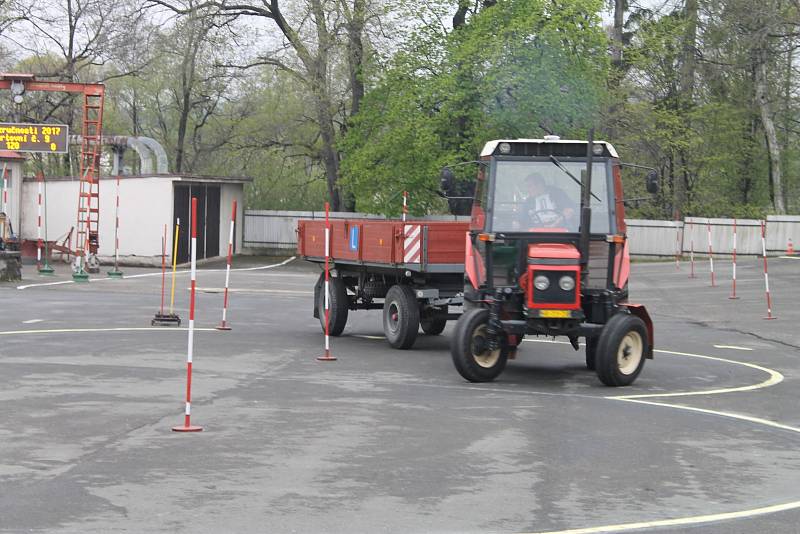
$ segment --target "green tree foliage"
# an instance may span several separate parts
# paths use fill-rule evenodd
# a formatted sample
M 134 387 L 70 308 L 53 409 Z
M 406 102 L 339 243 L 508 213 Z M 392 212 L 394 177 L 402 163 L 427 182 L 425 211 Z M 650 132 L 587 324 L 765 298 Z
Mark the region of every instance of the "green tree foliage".
M 608 65 L 606 56 L 607 40 L 598 18 L 602 3 L 591 0 L 556 2 L 548 0 L 504 0 L 487 6 L 471 17 L 465 25 L 449 33 L 431 24 L 414 33 L 394 58 L 390 67 L 366 98 L 341 147 L 343 153 L 342 174 L 345 184 L 355 193 L 358 209 L 393 214 L 400 212 L 402 190 L 411 190 L 411 211 L 417 213 L 430 212 L 443 207 L 435 192 L 441 166 L 474 159 L 486 140 L 497 138 L 536 137 L 549 133 L 580 136 L 599 119 Z

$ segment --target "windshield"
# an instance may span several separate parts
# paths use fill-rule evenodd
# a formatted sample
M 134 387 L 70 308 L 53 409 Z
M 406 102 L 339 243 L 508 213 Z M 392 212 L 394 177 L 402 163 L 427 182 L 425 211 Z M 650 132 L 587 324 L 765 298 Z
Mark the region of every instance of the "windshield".
M 565 232 L 579 232 L 581 186 L 551 161 L 525 161 L 497 160 L 495 170 L 492 223 L 492 232 L 560 231 Z M 597 161 L 592 168 L 592 192 L 597 198 L 591 197 L 590 205 L 592 210 L 591 233 L 609 234 L 610 230 L 610 213 L 608 205 L 608 178 L 605 161 Z M 560 160 L 563 166 L 575 177 L 580 180 L 582 170 L 586 169 L 586 162 Z

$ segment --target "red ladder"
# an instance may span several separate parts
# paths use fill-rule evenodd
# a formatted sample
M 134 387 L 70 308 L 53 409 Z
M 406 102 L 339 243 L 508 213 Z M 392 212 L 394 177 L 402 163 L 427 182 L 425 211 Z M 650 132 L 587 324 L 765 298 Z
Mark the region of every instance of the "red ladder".
M 80 257 L 82 270 L 86 254 L 96 254 L 99 246 L 99 189 L 102 122 L 104 99 L 104 91 L 100 90 L 96 94 L 84 93 L 82 134 L 80 161 L 80 177 L 77 220 L 76 245 L 76 256 Z

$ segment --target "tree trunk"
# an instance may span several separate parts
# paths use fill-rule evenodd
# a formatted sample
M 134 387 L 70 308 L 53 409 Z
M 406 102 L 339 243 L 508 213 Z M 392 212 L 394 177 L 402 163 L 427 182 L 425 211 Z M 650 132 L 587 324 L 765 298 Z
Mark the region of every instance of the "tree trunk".
M 683 38 L 683 52 L 682 56 L 679 105 L 679 110 L 687 130 L 691 128 L 689 115 L 693 106 L 696 65 L 696 50 L 698 5 L 697 0 L 685 0 L 684 9 L 685 32 Z M 687 190 L 689 181 L 689 159 L 685 150 L 680 150 L 681 171 L 680 176 L 676 178 L 674 186 L 673 217 L 678 219 L 684 210 L 687 198 Z
M 626 7 L 626 0 L 614 0 L 614 18 L 612 34 L 612 64 L 615 69 L 621 69 L 622 65 L 624 41 L 623 40 L 624 18 L 624 14 Z
M 781 148 L 777 136 L 768 98 L 768 83 L 767 70 L 768 52 L 763 44 L 756 53 L 757 58 L 755 88 L 756 104 L 759 109 L 762 124 L 764 128 L 770 164 L 769 179 L 770 188 L 773 193 L 772 198 L 773 207 L 776 214 L 785 214 L 785 202 L 783 197 L 781 169 Z
M 353 0 L 351 19 L 348 23 L 348 56 L 349 78 L 351 93 L 351 102 L 350 117 L 355 116 L 358 112 L 360 108 L 360 104 L 365 94 L 365 88 L 363 72 L 364 68 L 364 54 L 363 35 L 365 23 L 366 9 L 366 0 Z

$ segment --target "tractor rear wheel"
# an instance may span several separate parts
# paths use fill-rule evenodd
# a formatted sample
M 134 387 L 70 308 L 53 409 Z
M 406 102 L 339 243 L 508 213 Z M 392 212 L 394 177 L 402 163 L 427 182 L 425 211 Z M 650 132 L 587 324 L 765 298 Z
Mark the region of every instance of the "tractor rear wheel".
M 346 287 L 343 281 L 339 278 L 330 278 L 329 285 L 330 296 L 329 303 L 329 335 L 334 336 L 339 336 L 343 331 L 347 322 L 349 306 Z M 321 274 L 319 283 L 321 284 L 318 294 L 317 307 L 317 312 L 321 327 L 324 333 L 326 328 L 325 307 L 325 295 L 324 274 Z
M 644 365 L 646 348 L 648 344 L 648 339 L 646 327 L 643 321 L 638 317 L 624 313 L 619 313 L 611 317 L 605 326 L 597 342 L 596 363 L 596 371 L 599 378 L 605 385 L 613 387 L 630 385 L 636 380 Z
M 509 353 L 507 336 L 501 334 L 499 347 L 493 351 L 488 349 L 487 328 L 489 316 L 488 309 L 474 308 L 463 313 L 457 322 L 451 344 L 451 354 L 455 367 L 462 377 L 471 382 L 486 382 L 491 381 L 501 374 L 506 365 Z
M 386 294 L 383 309 L 383 323 L 385 335 L 391 346 L 398 349 L 408 349 L 412 347 L 416 339 L 420 325 L 420 312 L 415 293 L 411 287 L 403 285 L 393 285 Z

